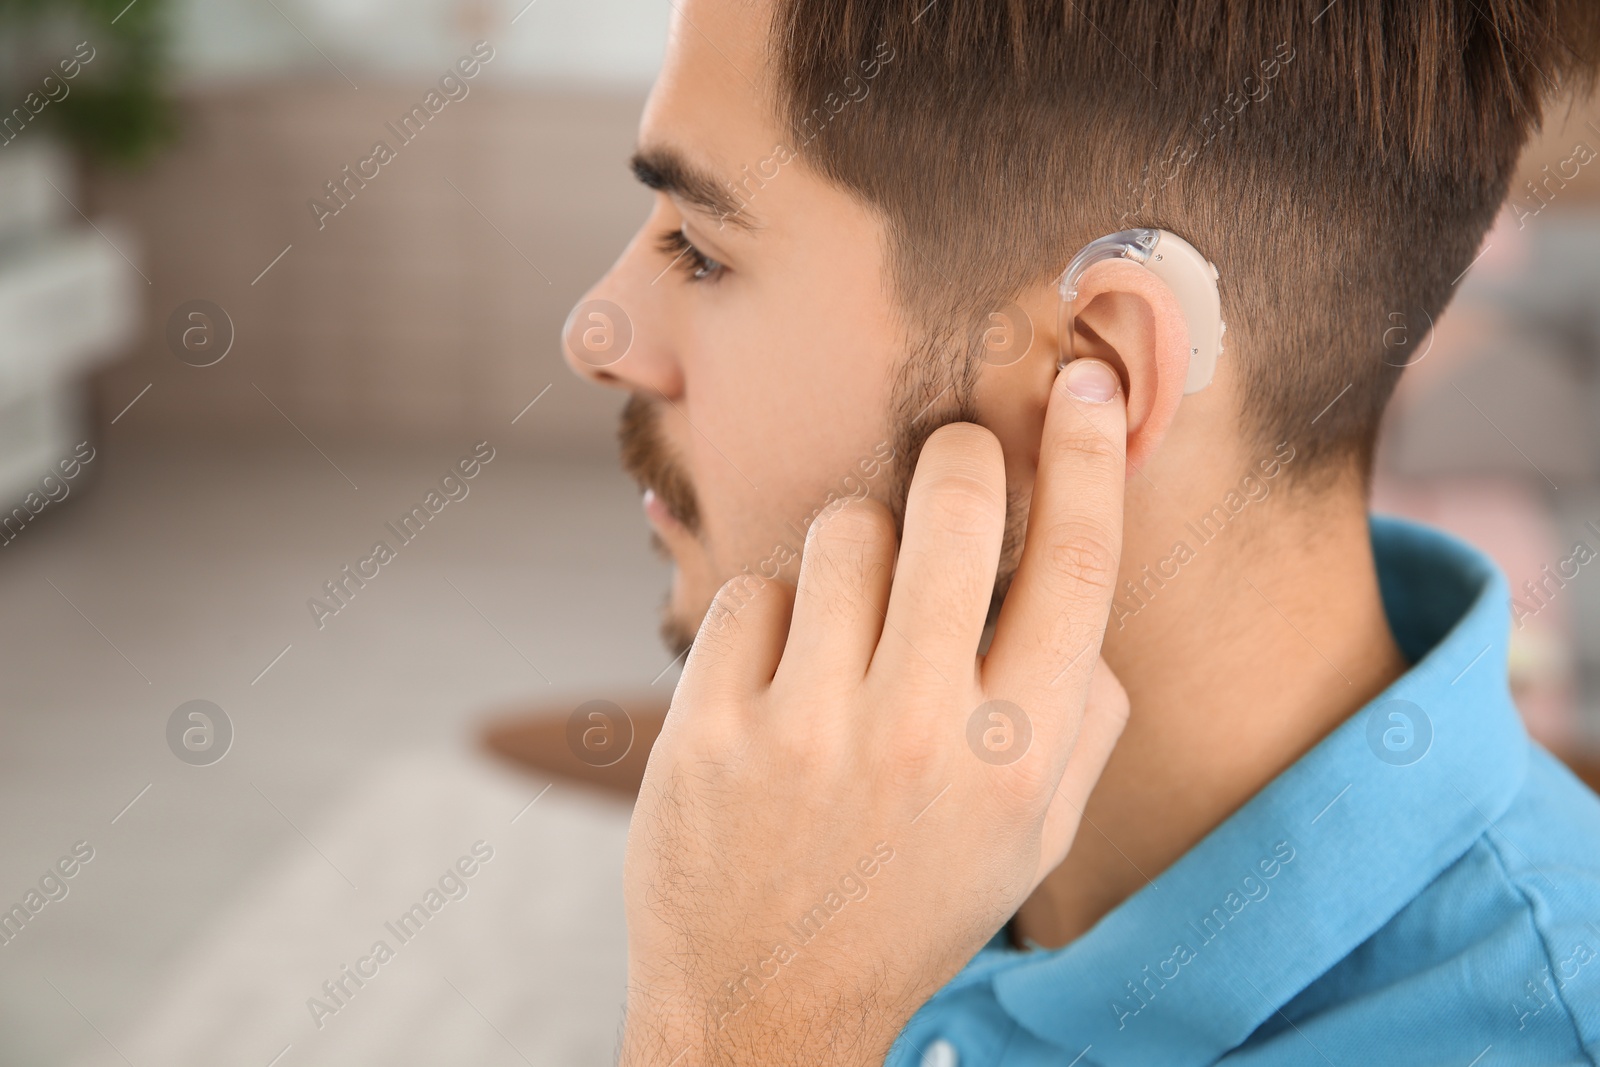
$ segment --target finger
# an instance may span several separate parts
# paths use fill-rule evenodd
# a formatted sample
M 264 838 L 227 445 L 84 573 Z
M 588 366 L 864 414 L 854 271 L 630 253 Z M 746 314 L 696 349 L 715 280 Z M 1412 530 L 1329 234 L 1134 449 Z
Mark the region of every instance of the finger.
M 1064 860 L 1078 832 L 1090 795 L 1100 779 L 1127 722 L 1129 703 L 1125 690 L 1104 660 L 1099 659 L 1090 678 L 1088 697 L 1075 742 L 1067 753 L 1065 770 L 1047 809 L 1041 841 L 1041 861 L 1037 877 L 1039 882 Z
M 745 574 L 730 580 L 719 590 L 705 616 L 685 664 L 676 695 L 695 698 L 747 696 L 768 687 L 779 662 L 790 615 L 792 588 L 785 583 Z
M 883 628 L 895 550 L 895 529 L 889 510 L 876 500 L 845 500 L 831 506 L 815 519 L 807 533 L 788 638 L 777 677 L 792 673 L 812 679 L 825 676 L 855 683 L 865 674 Z
M 992 433 L 976 425 L 960 423 L 943 426 L 927 439 L 918 461 L 906 505 L 903 534 L 878 653 L 888 671 L 908 669 L 950 684 L 971 679 L 992 593 L 1003 533 L 1005 510 L 1005 476 L 1000 445 Z
M 1058 706 L 1063 693 L 1083 692 L 1098 656 L 1111 605 L 1121 550 L 1126 457 L 1126 409 L 1116 372 L 1098 359 L 1073 360 L 1058 375 L 1050 395 L 1022 558 L 1001 611 L 984 669 L 984 686 L 990 692 L 1004 693 L 1026 706 Z

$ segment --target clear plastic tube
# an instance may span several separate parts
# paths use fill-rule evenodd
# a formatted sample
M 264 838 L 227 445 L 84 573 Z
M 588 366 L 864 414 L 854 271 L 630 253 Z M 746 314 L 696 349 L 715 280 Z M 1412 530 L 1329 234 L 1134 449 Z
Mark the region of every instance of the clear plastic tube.
M 1059 279 L 1058 334 L 1060 351 L 1057 368 L 1063 367 L 1075 357 L 1073 352 L 1078 284 L 1085 271 L 1094 264 L 1113 259 L 1127 259 L 1142 265 L 1146 265 L 1161 235 L 1160 230 L 1141 228 L 1122 231 L 1098 239 L 1087 245 L 1076 254 Z

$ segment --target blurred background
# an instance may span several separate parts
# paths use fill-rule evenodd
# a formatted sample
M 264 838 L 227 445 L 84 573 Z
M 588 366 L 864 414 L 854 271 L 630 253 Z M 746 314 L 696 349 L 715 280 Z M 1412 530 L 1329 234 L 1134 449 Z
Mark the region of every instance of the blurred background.
M 668 4 L 640 0 L 0 0 L 0 639 L 0 906 L 28 913 L 0 931 L 0 1064 L 610 1064 L 625 975 L 619 874 L 627 803 L 495 763 L 480 746 L 485 720 L 532 706 L 567 711 L 592 698 L 665 701 L 677 674 L 654 634 L 666 572 L 650 555 L 634 489 L 615 466 L 615 398 L 580 384 L 562 365 L 556 337 L 569 308 L 623 247 L 649 206 L 624 166 L 664 41 Z M 1509 207 L 1437 328 L 1400 308 L 1384 327 L 1408 373 L 1384 437 L 1375 506 L 1452 529 L 1497 557 L 1520 600 L 1511 660 L 1519 701 L 1537 737 L 1568 753 L 1600 739 L 1600 371 L 1600 109 L 1560 111 L 1528 153 Z M 382 569 L 318 621 L 306 607 L 360 560 L 466 456 L 477 472 Z M 393 128 L 421 104 L 428 116 L 403 138 Z M 376 169 L 365 163 L 380 138 L 397 150 Z M 429 918 L 395 926 L 420 901 Z

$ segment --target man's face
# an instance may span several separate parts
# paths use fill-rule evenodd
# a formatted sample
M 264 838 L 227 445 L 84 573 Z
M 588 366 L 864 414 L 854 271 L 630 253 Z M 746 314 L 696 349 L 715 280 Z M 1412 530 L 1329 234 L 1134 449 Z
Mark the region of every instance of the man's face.
M 889 495 L 898 463 L 889 412 L 904 343 L 885 276 L 881 226 L 866 208 L 801 165 L 805 149 L 770 113 L 764 11 L 725 0 L 692 0 L 679 6 L 662 72 L 644 111 L 637 149 L 646 181 L 666 181 L 642 230 L 584 300 L 607 300 L 623 310 L 632 326 L 632 343 L 620 360 L 587 351 L 580 334 L 595 321 L 580 313 L 568 330 L 567 358 L 578 373 L 632 393 L 623 424 L 624 463 L 646 490 L 644 507 L 659 544 L 677 565 L 663 628 L 671 643 L 687 644 L 720 584 L 743 572 L 794 577 L 807 519 L 833 495 Z M 691 188 L 671 188 L 687 176 L 730 201 L 717 209 Z

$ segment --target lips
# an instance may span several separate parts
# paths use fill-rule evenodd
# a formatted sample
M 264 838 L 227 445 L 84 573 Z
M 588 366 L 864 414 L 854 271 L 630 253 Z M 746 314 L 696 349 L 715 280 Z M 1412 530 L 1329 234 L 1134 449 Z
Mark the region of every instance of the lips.
M 646 487 L 643 492 L 641 503 L 647 518 L 658 530 L 673 531 L 684 529 L 684 525 L 663 499 L 654 489 Z
M 619 432 L 622 465 L 644 492 L 642 503 L 647 516 L 659 532 L 685 532 L 692 535 L 698 532 L 699 515 L 698 504 L 692 485 L 670 453 L 662 438 L 659 427 L 660 407 L 653 399 L 636 393 L 628 401 L 622 414 Z

